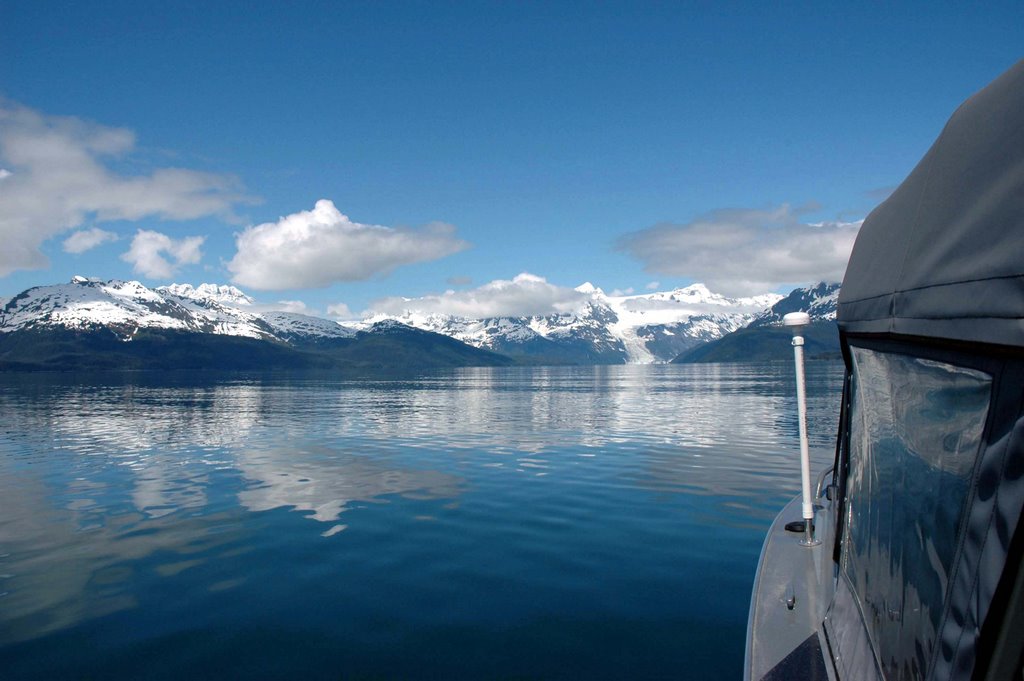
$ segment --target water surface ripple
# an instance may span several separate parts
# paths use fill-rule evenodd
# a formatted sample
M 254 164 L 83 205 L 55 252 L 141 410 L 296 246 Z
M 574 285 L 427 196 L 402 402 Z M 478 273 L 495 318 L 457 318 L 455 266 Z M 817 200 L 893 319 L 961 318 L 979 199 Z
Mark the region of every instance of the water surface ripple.
M 799 489 L 796 412 L 791 366 L 772 364 L 469 369 L 401 379 L 370 380 L 328 376 L 0 376 L 0 665 L 4 678 L 621 678 L 734 678 L 740 675 L 749 592 L 763 533 L 779 508 Z M 808 368 L 811 445 L 816 471 L 831 461 L 842 375 L 838 363 L 811 363 Z

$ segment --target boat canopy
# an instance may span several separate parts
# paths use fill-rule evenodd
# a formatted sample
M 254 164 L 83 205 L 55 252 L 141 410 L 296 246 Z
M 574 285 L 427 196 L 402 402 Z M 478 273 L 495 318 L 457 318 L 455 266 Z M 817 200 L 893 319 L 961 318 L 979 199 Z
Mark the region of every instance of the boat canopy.
M 1024 379 L 1024 64 L 1023 60 L 960 106 L 920 163 L 894 193 L 866 218 L 855 244 L 838 300 L 838 321 L 847 373 L 834 478 L 839 501 L 834 551 L 838 576 L 824 626 L 833 663 L 840 679 L 923 679 L 940 680 L 1020 678 L 1024 647 Z
M 893 194 L 867 217 L 856 240 L 838 301 L 838 322 L 841 330 L 851 333 L 885 333 L 1024 347 L 1024 59 L 971 98 L 956 111 L 930 150 Z

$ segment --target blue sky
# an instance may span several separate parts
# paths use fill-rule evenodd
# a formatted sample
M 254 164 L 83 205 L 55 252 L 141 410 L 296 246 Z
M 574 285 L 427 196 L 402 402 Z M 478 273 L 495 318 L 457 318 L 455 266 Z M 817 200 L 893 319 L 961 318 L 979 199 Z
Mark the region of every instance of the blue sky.
M 838 277 L 858 221 L 913 168 L 957 105 L 1024 55 L 1024 3 L 924 3 L 833 8 L 825 3 L 653 3 L 55 2 L 4 0 L 0 19 L 0 296 L 79 275 L 138 279 L 151 286 L 174 282 L 236 284 L 262 301 L 321 314 L 373 310 L 376 300 L 454 292 L 465 301 L 516 290 L 515 277 L 525 271 L 550 287 L 537 301 L 539 313 L 559 292 L 589 280 L 608 291 L 664 289 L 700 281 L 732 296 Z

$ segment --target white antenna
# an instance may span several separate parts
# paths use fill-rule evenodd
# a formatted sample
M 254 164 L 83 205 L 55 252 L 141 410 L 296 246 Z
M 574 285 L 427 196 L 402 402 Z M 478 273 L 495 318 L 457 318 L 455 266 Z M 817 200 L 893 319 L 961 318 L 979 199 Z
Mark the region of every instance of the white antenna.
M 809 314 L 802 312 L 793 312 L 783 316 L 783 326 L 791 328 L 793 335 L 792 343 L 794 350 L 796 377 L 800 447 L 802 492 L 802 515 L 804 522 L 804 538 L 800 543 L 805 546 L 815 546 L 821 542 L 814 538 L 813 527 L 814 509 L 811 494 L 809 451 L 806 420 L 806 399 L 803 350 L 804 341 L 803 330 L 810 322 Z

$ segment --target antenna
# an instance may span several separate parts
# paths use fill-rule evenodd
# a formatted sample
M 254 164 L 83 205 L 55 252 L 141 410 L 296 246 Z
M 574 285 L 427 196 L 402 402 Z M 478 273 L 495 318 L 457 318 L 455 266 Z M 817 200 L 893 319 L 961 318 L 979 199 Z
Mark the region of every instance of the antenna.
M 819 540 L 815 539 L 813 527 L 814 509 L 811 493 L 809 451 L 806 418 L 806 399 L 803 344 L 804 346 L 803 330 L 810 322 L 810 316 L 804 312 L 793 312 L 783 316 L 783 325 L 792 329 L 797 393 L 802 493 L 802 516 L 804 520 L 804 539 L 799 543 L 808 547 L 820 544 Z

